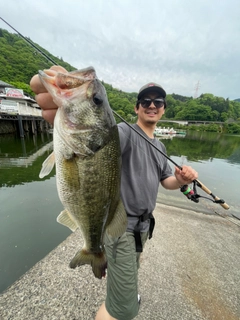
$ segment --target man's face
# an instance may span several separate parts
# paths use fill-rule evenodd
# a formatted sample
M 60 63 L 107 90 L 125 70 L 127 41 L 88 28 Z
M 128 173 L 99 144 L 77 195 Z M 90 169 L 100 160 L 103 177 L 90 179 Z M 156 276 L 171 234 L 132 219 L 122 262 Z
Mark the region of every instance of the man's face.
M 156 107 L 153 102 L 152 102 L 148 108 L 143 108 L 143 107 L 140 102 L 138 110 L 135 106 L 135 111 L 138 115 L 138 120 L 144 123 L 148 123 L 155 124 L 160 120 L 163 115 L 165 111 L 164 106 L 163 106 L 160 108 L 156 108 Z M 161 98 L 157 92 L 152 92 L 143 96 L 141 99 L 154 99 Z

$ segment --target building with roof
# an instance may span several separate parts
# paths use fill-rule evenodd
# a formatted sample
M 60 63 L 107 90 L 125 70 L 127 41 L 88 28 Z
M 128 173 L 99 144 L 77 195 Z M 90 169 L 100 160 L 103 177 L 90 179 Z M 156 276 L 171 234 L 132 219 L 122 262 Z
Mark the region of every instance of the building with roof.
M 42 117 L 41 109 L 36 102 L 35 99 L 21 89 L 16 88 L 12 85 L 0 80 L 0 134 L 9 133 L 13 132 L 18 131 L 21 137 L 24 137 L 25 131 L 29 131 L 29 128 L 32 128 L 31 132 L 35 133 L 37 131 L 37 127 L 40 127 L 41 132 L 43 130 L 43 126 L 46 126 L 45 121 Z

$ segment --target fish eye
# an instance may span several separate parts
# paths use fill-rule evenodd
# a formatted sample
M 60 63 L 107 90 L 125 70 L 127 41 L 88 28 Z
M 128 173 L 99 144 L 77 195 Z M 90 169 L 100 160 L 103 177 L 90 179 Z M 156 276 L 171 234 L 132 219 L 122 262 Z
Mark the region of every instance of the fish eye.
M 103 102 L 103 100 L 101 96 L 97 94 L 96 93 L 93 97 L 93 102 L 97 105 L 101 105 Z

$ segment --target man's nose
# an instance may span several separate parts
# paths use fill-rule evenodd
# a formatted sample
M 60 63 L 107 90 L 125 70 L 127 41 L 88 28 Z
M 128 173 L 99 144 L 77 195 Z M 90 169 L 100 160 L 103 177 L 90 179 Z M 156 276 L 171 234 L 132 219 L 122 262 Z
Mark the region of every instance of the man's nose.
M 151 103 L 149 107 L 150 108 L 156 108 L 156 106 L 155 106 L 153 101 L 151 101 Z

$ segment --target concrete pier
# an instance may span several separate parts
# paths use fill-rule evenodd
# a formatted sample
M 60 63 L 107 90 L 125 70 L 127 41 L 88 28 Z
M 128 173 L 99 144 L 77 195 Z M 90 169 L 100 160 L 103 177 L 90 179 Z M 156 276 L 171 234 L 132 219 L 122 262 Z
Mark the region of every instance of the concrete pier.
M 153 238 L 147 242 L 141 260 L 141 267 L 139 271 L 139 290 L 142 300 L 139 314 L 135 320 L 240 320 L 240 227 L 224 218 L 157 204 L 155 212 L 156 223 Z M 89 266 L 83 266 L 75 270 L 70 269 L 68 265 L 71 259 L 82 245 L 82 238 L 80 232 L 76 232 L 69 237 L 17 281 L 0 296 L 0 319 L 9 320 L 46 320 L 92 320 L 105 297 L 106 279 L 101 280 L 95 279 Z

